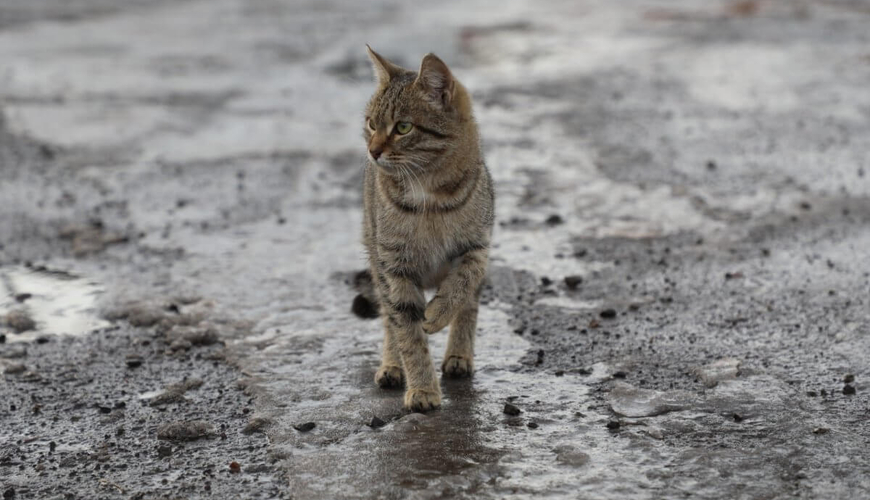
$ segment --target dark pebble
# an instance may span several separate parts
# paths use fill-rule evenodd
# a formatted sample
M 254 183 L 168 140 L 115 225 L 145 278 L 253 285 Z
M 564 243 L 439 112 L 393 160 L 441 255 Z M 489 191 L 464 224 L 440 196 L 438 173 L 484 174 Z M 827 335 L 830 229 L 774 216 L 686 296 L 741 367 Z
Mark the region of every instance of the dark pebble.
M 229 464 L 229 468 L 231 473 L 239 473 L 241 472 L 241 468 L 239 463 L 235 461 L 234 461 Z
M 386 423 L 385 421 L 376 416 L 374 416 L 369 424 L 369 427 L 374 428 L 378 428 L 382 427 L 387 424 Z
M 830 429 L 822 427 L 818 427 L 812 430 L 813 433 L 819 435 L 826 434 L 830 431 L 828 430 Z
M 527 425 L 528 428 L 532 429 L 536 429 L 540 426 L 537 423 L 533 422 L 529 422 Z
M 163 458 L 168 457 L 172 455 L 172 446 L 170 445 L 161 445 L 157 447 L 157 453 L 159 457 Z
M 555 376 L 559 377 L 564 376 L 564 370 L 558 370 L 555 372 Z
M 854 386 L 847 384 L 843 387 L 842 391 L 844 395 L 852 395 L 856 394 L 856 390 Z
M 745 418 L 735 412 L 732 416 L 733 420 L 738 423 L 743 421 L 744 419 Z
M 817 397 L 818 395 L 819 394 L 815 391 L 807 391 L 807 396 L 812 397 Z
M 143 364 L 143 358 L 138 355 L 126 355 L 126 366 L 131 369 L 139 367 Z
M 564 222 L 563 218 L 559 215 L 557 214 L 553 214 L 548 217 L 545 221 L 546 224 L 550 226 L 555 226 L 561 224 L 565 223 Z
M 316 427 L 316 424 L 313 422 L 309 422 L 301 424 L 295 425 L 294 424 L 294 429 L 295 429 L 300 432 L 306 432 L 310 431 Z
M 11 499 L 15 497 L 15 491 L 13 487 L 10 487 L 4 491 L 3 498 L 7 500 Z
M 706 168 L 711 171 L 716 169 L 717 167 L 716 161 L 710 160 L 706 162 Z
M 726 272 L 725 275 L 725 279 L 728 280 L 743 278 L 744 276 L 742 272 Z
M 104 414 L 108 414 L 111 413 L 112 409 L 112 408 L 109 407 L 99 406 L 99 411 Z
M 6 341 L 6 335 L 4 334 L 0 334 L 0 344 L 4 344 Z
M 515 416 L 520 415 L 521 411 L 518 407 L 514 405 L 509 403 L 505 403 L 503 410 L 503 414 L 504 413 L 508 415 Z
M 578 286 L 583 282 L 582 277 L 578 275 L 571 275 L 573 276 L 568 276 L 563 279 L 567 287 L 571 290 L 576 290 Z
M 627 373 L 623 371 L 617 371 L 613 375 L 612 374 L 613 378 L 624 379 L 627 377 Z
M 379 314 L 377 307 L 374 303 L 362 295 L 360 294 L 355 297 L 352 303 L 352 312 L 360 318 L 369 319 L 377 318 Z
M 621 425 L 619 421 L 617 420 L 610 420 L 606 425 L 607 429 L 614 430 L 615 430 L 619 429 Z
M 50 338 L 46 336 L 40 336 L 35 339 L 35 342 L 38 344 L 45 344 L 49 342 L 50 342 Z
M 852 374 L 848 374 L 844 376 L 844 383 L 849 384 L 853 383 L 855 379 L 855 376 Z
M 15 295 L 15 300 L 20 303 L 24 302 L 32 297 L 32 294 L 28 293 L 22 293 Z
M 552 284 L 552 280 L 548 277 L 545 276 L 541 277 L 541 282 L 543 286 L 549 286 Z
M 600 315 L 601 317 L 607 319 L 612 319 L 616 317 L 617 315 L 616 311 L 613 309 L 606 309 L 602 311 L 601 310 Z

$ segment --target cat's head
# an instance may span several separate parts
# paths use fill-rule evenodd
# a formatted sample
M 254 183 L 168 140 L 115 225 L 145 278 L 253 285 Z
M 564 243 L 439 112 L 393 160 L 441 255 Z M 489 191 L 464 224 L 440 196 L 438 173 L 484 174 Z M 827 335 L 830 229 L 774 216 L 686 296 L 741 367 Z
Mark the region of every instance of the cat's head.
M 466 140 L 470 140 L 466 131 L 471 115 L 470 99 L 461 84 L 455 80 L 446 64 L 434 54 L 427 54 L 422 60 L 419 71 L 408 70 L 390 62 L 367 46 L 367 52 L 372 62 L 377 80 L 377 88 L 367 106 L 363 134 L 367 142 L 369 159 L 389 175 L 421 175 L 438 163 L 434 161 L 452 152 Z

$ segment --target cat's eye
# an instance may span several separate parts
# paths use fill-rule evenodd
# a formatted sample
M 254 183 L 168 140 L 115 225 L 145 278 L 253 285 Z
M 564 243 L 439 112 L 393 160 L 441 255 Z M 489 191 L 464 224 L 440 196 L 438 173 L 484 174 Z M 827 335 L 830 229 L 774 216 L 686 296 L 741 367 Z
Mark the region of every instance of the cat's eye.
M 375 130 L 375 126 L 373 121 L 370 119 L 368 119 L 367 124 L 368 128 L 371 130 Z
M 412 130 L 413 126 L 411 123 L 407 122 L 400 122 L 396 124 L 395 130 L 398 134 L 403 135 L 408 133 Z

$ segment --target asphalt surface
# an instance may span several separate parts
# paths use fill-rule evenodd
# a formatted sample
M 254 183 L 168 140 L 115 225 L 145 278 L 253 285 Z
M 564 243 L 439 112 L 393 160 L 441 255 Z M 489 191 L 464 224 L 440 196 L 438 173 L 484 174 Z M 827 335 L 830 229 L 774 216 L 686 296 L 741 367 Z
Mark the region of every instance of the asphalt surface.
M 870 90 L 870 9 L 864 1 L 600 2 L 454 2 L 415 6 L 382 2 L 10 0 L 0 6 L 0 490 L 6 498 L 747 498 L 859 498 L 870 496 L 870 411 L 867 361 L 870 357 Z M 475 377 L 467 382 L 443 381 L 444 407 L 426 415 L 402 412 L 400 391 L 381 391 L 372 380 L 380 349 L 380 323 L 350 314 L 354 274 L 366 265 L 360 241 L 362 164 L 361 112 L 373 86 L 364 43 L 411 68 L 430 50 L 443 58 L 474 96 L 488 163 L 497 186 L 497 227 L 480 317 Z M 438 334 L 430 338 L 437 365 L 447 339 Z

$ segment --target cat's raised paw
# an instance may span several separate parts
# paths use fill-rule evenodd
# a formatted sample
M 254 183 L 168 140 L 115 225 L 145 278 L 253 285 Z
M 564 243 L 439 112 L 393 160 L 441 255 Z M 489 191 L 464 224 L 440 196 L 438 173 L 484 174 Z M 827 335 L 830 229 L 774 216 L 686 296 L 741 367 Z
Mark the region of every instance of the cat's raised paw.
M 376 373 L 374 380 L 377 385 L 382 388 L 396 388 L 401 387 L 404 383 L 404 375 L 401 367 L 385 365 L 380 367 Z
M 425 319 L 422 325 L 424 332 L 428 334 L 436 333 L 441 330 L 450 323 L 452 316 L 451 312 L 446 301 L 437 295 L 428 304 L 425 311 Z
M 440 391 L 427 390 L 421 389 L 410 389 L 405 393 L 404 400 L 404 408 L 414 412 L 424 412 L 436 409 L 441 406 L 441 396 Z
M 473 367 L 473 361 L 472 359 L 460 356 L 451 355 L 444 359 L 442 366 L 442 371 L 445 376 L 451 378 L 463 378 L 472 376 L 474 370 Z

